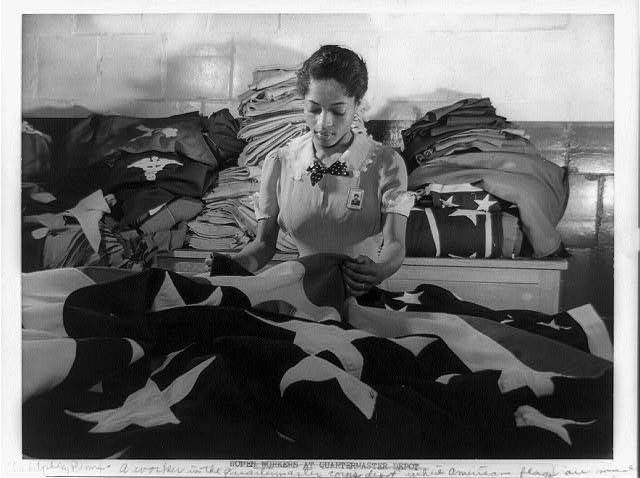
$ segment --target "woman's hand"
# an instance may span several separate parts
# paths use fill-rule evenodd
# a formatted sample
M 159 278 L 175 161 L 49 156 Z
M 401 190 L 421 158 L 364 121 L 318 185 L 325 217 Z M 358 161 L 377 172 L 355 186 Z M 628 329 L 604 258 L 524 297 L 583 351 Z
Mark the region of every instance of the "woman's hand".
M 365 255 L 361 255 L 356 258 L 346 259 L 341 266 L 344 281 L 347 292 L 354 296 L 360 296 L 365 294 L 374 286 L 380 283 L 384 279 L 381 276 L 381 266 Z

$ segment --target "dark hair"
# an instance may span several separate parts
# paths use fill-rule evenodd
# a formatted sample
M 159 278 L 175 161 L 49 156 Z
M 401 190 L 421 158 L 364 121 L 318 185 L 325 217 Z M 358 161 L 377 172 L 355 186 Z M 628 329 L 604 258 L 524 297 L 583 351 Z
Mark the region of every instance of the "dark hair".
M 308 91 L 310 79 L 334 79 L 344 86 L 349 96 L 355 97 L 356 103 L 362 99 L 368 88 L 368 76 L 366 64 L 362 58 L 351 50 L 334 45 L 323 45 L 307 59 L 297 73 L 297 91 L 303 98 Z

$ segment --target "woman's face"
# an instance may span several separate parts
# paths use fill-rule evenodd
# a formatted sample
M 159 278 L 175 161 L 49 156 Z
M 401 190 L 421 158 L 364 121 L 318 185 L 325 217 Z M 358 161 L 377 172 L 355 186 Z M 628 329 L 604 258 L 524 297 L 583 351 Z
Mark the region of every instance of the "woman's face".
M 312 132 L 315 144 L 324 148 L 328 148 L 338 145 L 342 140 L 347 141 L 351 140 L 349 134 L 354 117 L 356 105 L 355 98 L 347 95 L 344 85 L 333 79 L 324 79 L 318 80 L 311 78 L 308 90 L 304 98 L 304 114 L 306 123 Z

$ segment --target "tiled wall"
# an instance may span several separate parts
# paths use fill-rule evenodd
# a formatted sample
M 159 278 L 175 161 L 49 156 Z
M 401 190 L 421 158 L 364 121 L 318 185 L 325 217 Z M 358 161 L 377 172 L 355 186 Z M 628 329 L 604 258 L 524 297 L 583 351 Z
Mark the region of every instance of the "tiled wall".
M 582 122 L 578 123 L 530 123 L 522 125 L 532 137 L 532 141 L 546 158 L 560 165 L 567 165 L 569 169 L 570 196 L 566 211 L 558 227 L 564 242 L 571 254 L 568 271 L 564 274 L 564 292 L 561 299 L 561 307 L 568 308 L 580 305 L 588 299 L 600 313 L 609 316 L 613 315 L 613 258 L 614 236 L 613 232 L 614 204 L 614 130 L 612 122 Z
M 328 42 L 346 44 L 362 54 L 370 64 L 369 120 L 396 120 L 405 127 L 428 110 L 466 96 L 489 96 L 500 114 L 521 123 L 546 158 L 570 168 L 571 199 L 559 229 L 572 255 L 561 304 L 565 308 L 591 301 L 602 315 L 613 315 L 613 19 L 606 15 L 462 15 L 303 15 L 274 13 L 255 15 L 183 14 L 159 15 L 23 15 L 22 97 L 24 114 L 35 116 L 85 116 L 89 110 L 141 116 L 161 116 L 196 110 L 206 115 L 225 106 L 236 112 L 237 96 L 251 83 L 253 70 L 259 65 L 297 64 L 319 45 Z M 388 142 L 399 145 L 399 126 L 386 131 Z
M 430 109 L 469 96 L 490 96 L 501 115 L 525 121 L 612 121 L 613 115 L 613 15 L 556 15 L 348 14 L 275 14 L 225 14 L 23 15 L 23 110 L 42 110 L 47 107 L 67 109 L 74 105 L 93 110 L 153 116 L 197 110 L 207 113 L 226 105 L 235 110 L 237 95 L 246 89 L 257 66 L 277 64 L 296 65 L 323 43 L 343 43 L 363 55 L 369 64 L 370 86 L 367 98 L 371 104 L 369 119 L 415 119 Z

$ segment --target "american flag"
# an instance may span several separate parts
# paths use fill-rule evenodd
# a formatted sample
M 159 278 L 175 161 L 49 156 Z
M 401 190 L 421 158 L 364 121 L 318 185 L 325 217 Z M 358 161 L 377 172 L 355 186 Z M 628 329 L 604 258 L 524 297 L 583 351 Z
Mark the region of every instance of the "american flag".
M 31 458 L 286 458 L 291 457 L 360 458 L 601 458 L 612 456 L 612 348 L 602 322 L 590 306 L 550 316 L 529 311 L 495 311 L 458 299 L 446 290 L 426 284 L 412 291 L 390 292 L 377 289 L 358 299 L 345 297 L 339 267 L 341 256 L 323 255 L 286 262 L 257 275 L 232 275 L 242 271 L 227 258 L 214 263 L 214 275 L 188 277 L 160 269 L 131 272 L 97 268 L 69 268 L 23 274 L 23 289 L 23 454 Z

